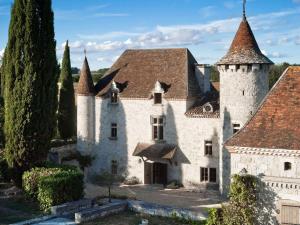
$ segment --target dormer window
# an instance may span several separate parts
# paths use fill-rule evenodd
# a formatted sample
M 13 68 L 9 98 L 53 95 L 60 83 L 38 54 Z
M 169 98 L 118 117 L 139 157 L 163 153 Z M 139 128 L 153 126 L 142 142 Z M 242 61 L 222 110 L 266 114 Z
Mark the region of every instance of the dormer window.
M 233 126 L 233 134 L 237 133 L 240 129 L 241 127 L 241 125 L 237 123 L 235 123 L 231 126 Z
M 208 113 L 212 113 L 213 111 L 213 107 L 210 103 L 206 103 L 203 107 L 203 112 L 206 113 L 204 112 Z
M 111 104 L 117 104 L 118 102 L 118 98 L 119 90 L 116 83 L 113 81 L 111 85 L 111 94 L 110 98 L 111 96 L 110 102 L 111 100 Z
M 155 105 L 162 104 L 162 99 L 164 91 L 164 89 L 162 87 L 160 82 L 158 80 L 155 84 L 155 87 L 153 91 L 153 97 L 154 101 L 153 99 Z
M 162 93 L 154 93 L 154 104 L 162 104 Z
M 118 102 L 118 93 L 116 92 L 112 92 L 111 95 L 111 103 L 113 104 L 117 104 Z

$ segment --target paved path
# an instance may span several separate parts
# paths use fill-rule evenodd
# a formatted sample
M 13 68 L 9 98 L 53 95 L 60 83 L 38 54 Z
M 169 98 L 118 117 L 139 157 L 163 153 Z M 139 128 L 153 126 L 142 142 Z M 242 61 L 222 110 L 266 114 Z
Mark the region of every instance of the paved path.
M 221 197 L 218 191 L 207 190 L 197 191 L 193 191 L 185 189 L 170 190 L 166 190 L 161 187 L 157 186 L 157 187 L 141 185 L 137 185 L 135 186 L 121 186 L 113 187 L 112 194 L 119 195 L 126 195 L 130 198 L 133 198 L 147 202 L 176 207 L 190 209 L 188 210 L 199 212 L 205 212 L 207 208 L 220 207 L 220 204 L 226 200 Z M 99 196 L 107 195 L 107 188 L 103 187 L 96 186 L 92 184 L 86 184 L 86 190 L 85 188 L 86 197 L 91 198 Z
M 34 225 L 76 225 L 76 222 L 75 224 L 74 220 L 69 219 L 65 218 L 55 218 L 53 219 L 44 221 L 39 223 L 35 223 Z

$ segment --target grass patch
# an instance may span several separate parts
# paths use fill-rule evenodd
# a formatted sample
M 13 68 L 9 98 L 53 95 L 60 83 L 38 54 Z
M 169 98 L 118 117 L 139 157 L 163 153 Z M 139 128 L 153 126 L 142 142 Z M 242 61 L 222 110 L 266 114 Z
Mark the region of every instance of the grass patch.
M 205 225 L 205 222 L 200 222 L 184 221 L 177 219 L 168 218 L 153 216 L 137 214 L 129 211 L 99 219 L 97 219 L 93 221 L 85 223 L 82 224 L 85 225 L 138 225 L 140 224 L 142 219 L 146 219 L 149 220 L 149 225 L 171 225 L 169 224 L 176 225 Z
M 42 216 L 43 214 L 39 208 L 39 205 L 35 202 L 25 199 L 25 197 L 17 197 L 13 198 L 5 199 L 0 199 L 0 224 L 3 225 L 19 222 L 24 220 L 28 220 L 37 217 Z

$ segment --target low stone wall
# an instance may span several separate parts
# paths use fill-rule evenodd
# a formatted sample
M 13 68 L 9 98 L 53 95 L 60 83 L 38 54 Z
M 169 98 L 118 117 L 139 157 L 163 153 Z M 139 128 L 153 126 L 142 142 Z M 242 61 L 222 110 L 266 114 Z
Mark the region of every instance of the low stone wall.
M 114 202 L 103 206 L 99 206 L 89 209 L 87 209 L 77 213 L 75 213 L 75 221 L 76 223 L 80 223 L 89 221 L 93 220 L 97 218 L 101 218 L 106 216 L 118 213 L 123 211 L 127 209 L 127 205 L 128 205 L 127 201 L 117 201 L 119 202 Z
M 135 212 L 146 214 L 157 216 L 168 217 L 176 217 L 198 221 L 205 220 L 207 219 L 207 215 L 202 214 L 204 213 L 194 212 L 186 209 L 170 207 L 171 206 L 164 206 L 151 203 L 147 203 L 142 201 L 133 201 L 129 200 L 128 202 L 128 206 L 129 210 L 131 210 Z
M 72 214 L 83 210 L 92 207 L 92 200 L 90 199 L 82 199 L 82 200 L 71 202 L 66 203 L 64 204 L 51 207 L 51 214 L 54 215 L 58 216 Z

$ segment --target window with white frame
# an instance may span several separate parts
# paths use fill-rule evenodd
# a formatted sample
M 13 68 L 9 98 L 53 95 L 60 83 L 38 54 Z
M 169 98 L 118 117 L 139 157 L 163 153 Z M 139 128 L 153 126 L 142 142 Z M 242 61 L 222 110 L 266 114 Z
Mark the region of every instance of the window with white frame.
M 241 128 L 241 125 L 237 123 L 233 123 L 232 125 L 233 129 L 233 134 L 237 133 Z
M 116 139 L 117 137 L 117 123 L 111 123 L 111 138 Z
M 162 116 L 158 116 L 156 117 L 151 117 L 152 131 L 152 136 L 153 140 L 159 141 L 164 139 L 164 117 Z
M 205 156 L 211 156 L 212 154 L 212 141 L 206 140 L 205 143 L 205 147 L 204 145 L 205 149 Z
M 206 183 L 216 183 L 217 181 L 217 172 L 216 168 L 211 168 L 201 167 L 200 170 L 200 181 Z

